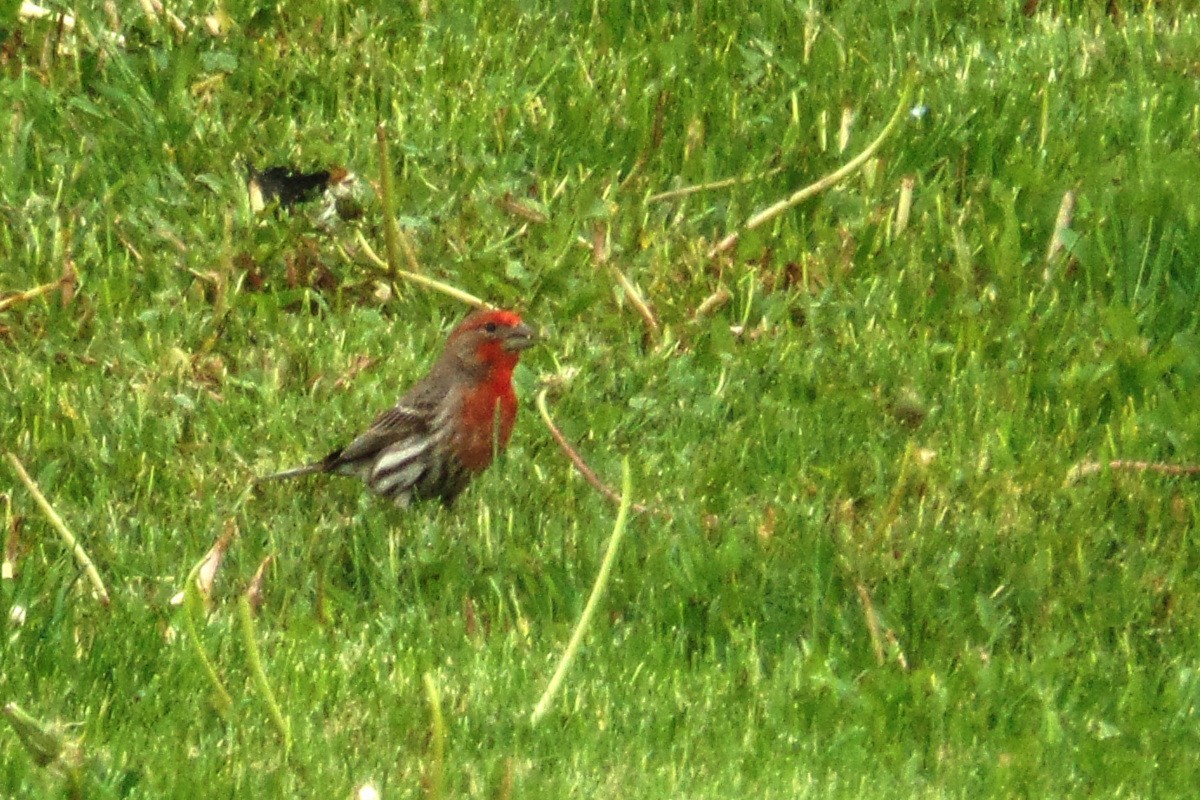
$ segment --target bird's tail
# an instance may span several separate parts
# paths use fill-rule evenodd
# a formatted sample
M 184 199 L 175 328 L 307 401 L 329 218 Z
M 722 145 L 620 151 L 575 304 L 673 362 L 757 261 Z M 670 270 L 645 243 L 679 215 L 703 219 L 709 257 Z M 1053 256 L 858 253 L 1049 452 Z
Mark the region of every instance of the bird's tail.
M 320 462 L 298 467 L 256 478 L 254 482 L 258 483 L 275 480 L 287 479 L 325 471 L 324 465 Z

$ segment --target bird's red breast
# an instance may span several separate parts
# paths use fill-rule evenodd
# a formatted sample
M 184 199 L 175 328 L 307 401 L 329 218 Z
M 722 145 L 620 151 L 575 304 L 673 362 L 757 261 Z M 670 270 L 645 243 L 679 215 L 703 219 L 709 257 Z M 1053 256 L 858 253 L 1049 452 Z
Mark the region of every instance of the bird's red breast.
M 510 439 L 517 411 L 517 400 L 511 382 L 511 369 L 490 376 L 487 382 L 478 386 L 464 398 L 461 412 L 461 421 L 455 443 L 455 450 L 463 466 L 472 471 L 481 471 L 491 464 L 494 453 L 506 448 Z

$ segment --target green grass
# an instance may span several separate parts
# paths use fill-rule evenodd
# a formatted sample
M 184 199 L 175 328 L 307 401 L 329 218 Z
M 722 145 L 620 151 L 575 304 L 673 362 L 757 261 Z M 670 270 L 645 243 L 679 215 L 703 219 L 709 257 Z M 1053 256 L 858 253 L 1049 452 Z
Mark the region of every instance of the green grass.
M 0 695 L 80 741 L 88 797 L 347 797 L 368 780 L 387 798 L 425 796 L 434 746 L 425 675 L 441 694 L 445 796 L 797 797 L 1190 796 L 1200 776 L 1200 554 L 1197 485 L 1186 478 L 1112 470 L 1064 486 L 1073 464 L 1110 457 L 1190 464 L 1200 451 L 1200 160 L 1196 82 L 1200 21 L 1180 4 L 1129 4 L 1118 23 L 1093 2 L 1048 2 L 1031 18 L 1010 2 L 863 3 L 565 4 L 228 3 L 229 33 L 204 33 L 205 4 L 173 4 L 190 29 L 180 36 L 129 9 L 122 20 L 126 49 L 96 43 L 108 17 L 90 0 L 76 9 L 84 34 L 61 53 L 50 21 L 19 23 L 0 64 L 0 293 L 54 281 L 69 259 L 82 277 L 69 304 L 52 294 L 0 313 L 0 449 L 15 451 L 91 554 L 114 599 L 101 610 L 76 564 L 16 478 L 0 480 L 19 542 L 16 578 L 0 581 Z M 271 485 L 246 496 L 250 477 L 320 455 L 356 431 L 422 372 L 464 307 L 414 286 L 380 298 L 378 276 L 353 245 L 358 229 L 382 253 L 383 223 L 374 197 L 361 221 L 324 234 L 304 214 L 251 216 L 244 198 L 242 164 L 342 165 L 377 181 L 376 123 L 389 129 L 399 216 L 429 274 L 525 314 L 548 334 L 516 376 L 525 404 L 509 452 L 448 511 L 431 505 L 398 511 L 338 478 Z M 672 518 L 633 517 L 603 607 L 552 711 L 536 728 L 528 720 L 591 589 L 617 510 L 573 473 L 531 408 L 540 377 L 572 375 L 551 402 L 559 426 L 613 485 L 628 457 L 637 499 L 667 508 Z M 881 130 L 912 68 L 925 117 L 906 119 L 871 168 L 744 237 L 732 257 L 711 261 L 706 251 L 753 213 L 841 165 Z M 171 597 L 227 524 L 238 528 L 199 637 L 234 702 L 223 717 Z M 275 555 L 255 631 L 265 673 L 294 738 L 287 752 L 245 650 L 236 601 L 265 555 Z M 0 795 L 45 797 L 70 790 L 61 772 L 37 767 L 9 728 L 0 728 Z M 612 263 L 642 290 L 663 327 L 655 336 L 584 246 L 598 226 L 609 230 Z M 1067 189 L 1078 194 L 1067 259 L 1044 265 L 1056 212 Z M 646 198 L 673 187 L 769 172 L 764 178 L 664 204 Z M 902 177 L 917 182 L 909 230 L 894 232 Z M 501 208 L 506 193 L 535 205 L 548 221 L 533 224 Z M 733 298 L 699 322 L 692 312 L 719 287 Z M 857 114 L 846 153 L 836 146 L 843 107 Z M 861 592 L 870 598 L 884 657 L 879 664 Z

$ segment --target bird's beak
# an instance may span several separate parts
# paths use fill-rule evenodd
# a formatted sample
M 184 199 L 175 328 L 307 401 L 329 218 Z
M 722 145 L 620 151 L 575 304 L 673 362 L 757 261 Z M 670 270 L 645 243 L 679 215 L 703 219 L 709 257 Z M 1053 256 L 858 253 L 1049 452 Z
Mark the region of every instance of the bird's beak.
M 519 352 L 533 346 L 541 340 L 540 336 L 533 328 L 523 323 L 510 329 L 505 337 L 503 346 L 506 350 Z

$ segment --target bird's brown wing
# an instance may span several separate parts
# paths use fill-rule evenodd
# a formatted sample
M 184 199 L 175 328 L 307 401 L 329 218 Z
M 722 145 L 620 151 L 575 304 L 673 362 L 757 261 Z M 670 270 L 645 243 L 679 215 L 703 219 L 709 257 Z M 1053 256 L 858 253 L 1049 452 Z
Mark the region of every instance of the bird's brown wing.
M 429 434 L 430 415 L 426 409 L 400 404 L 381 413 L 366 431 L 344 447 L 332 452 L 322 460 L 321 466 L 324 471 L 368 476 L 381 451 L 409 440 L 418 441 L 426 439 Z

